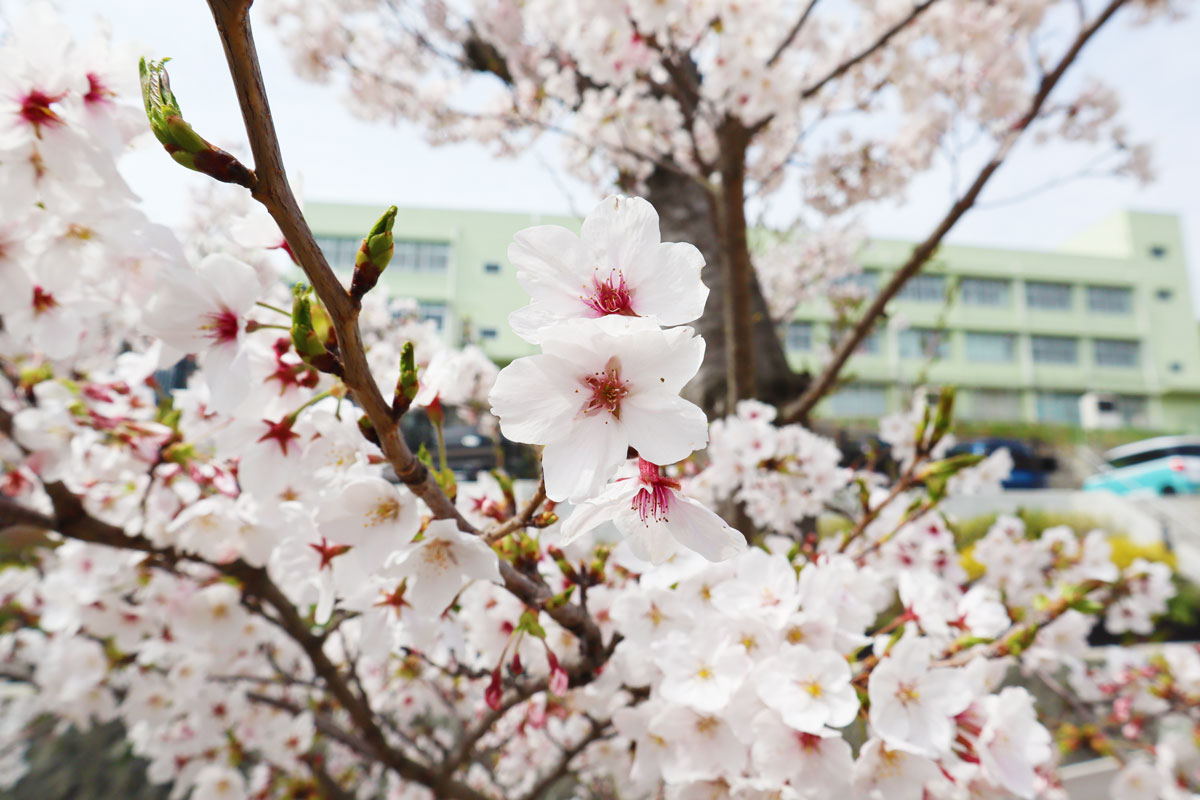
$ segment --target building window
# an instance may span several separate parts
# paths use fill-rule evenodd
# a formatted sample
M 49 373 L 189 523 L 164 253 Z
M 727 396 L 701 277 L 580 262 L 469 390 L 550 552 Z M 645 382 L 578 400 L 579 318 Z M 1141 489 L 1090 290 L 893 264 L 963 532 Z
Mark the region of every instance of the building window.
M 1026 306 L 1032 308 L 1050 310 L 1070 310 L 1072 306 L 1072 285 L 1068 283 L 1062 283 L 1038 281 L 1027 281 L 1025 285 Z
M 1022 417 L 1021 396 L 1017 391 L 978 389 L 970 393 L 970 409 L 969 418 L 977 420 L 991 420 L 995 421 L 1018 420 Z
M 1075 364 L 1078 360 L 1078 340 L 1074 338 L 1054 336 L 1036 336 L 1031 336 L 1031 351 L 1033 363 L 1054 364 Z
M 1157 299 L 1161 301 L 1168 301 L 1172 299 L 1173 295 L 1173 290 L 1169 288 L 1159 288 L 1156 292 Z
M 484 264 L 484 272 L 490 274 L 498 274 L 501 270 L 500 264 L 493 262 L 488 262 Z
M 857 354 L 868 355 L 878 354 L 881 349 L 881 332 L 877 329 L 873 330 L 862 339 L 855 351 Z
M 873 384 L 850 384 L 839 389 L 829 397 L 829 407 L 832 415 L 842 417 L 866 418 L 879 417 L 886 413 L 886 394 L 884 386 Z
M 811 322 L 791 322 L 786 326 L 785 339 L 785 347 L 787 352 L 803 352 L 811 350 L 813 326 Z
M 1123 314 L 1131 313 L 1132 307 L 1132 290 L 1127 287 L 1087 286 L 1088 306 L 1090 311 L 1102 313 Z
M 971 362 L 1006 363 L 1014 361 L 1015 355 L 1015 335 L 1010 333 L 966 332 L 966 359 Z
M 316 236 L 315 240 L 331 267 L 338 269 L 349 269 L 353 267 L 356 255 L 361 243 L 361 238 L 336 236 Z
M 1139 341 L 1108 339 L 1094 339 L 1094 362 L 1096 366 L 1113 367 L 1137 367 L 1139 363 Z
M 490 327 L 480 328 L 480 335 L 482 340 L 493 340 L 497 338 L 498 333 L 496 328 Z
M 450 245 L 444 242 L 406 241 L 397 240 L 395 246 L 393 256 L 389 269 L 398 269 L 408 271 L 437 273 L 448 270 Z
M 398 240 L 394 244 L 394 250 L 389 269 L 425 272 L 445 272 L 448 267 L 450 244 L 445 242 L 410 241 Z M 346 269 L 353 267 L 356 255 L 361 243 L 361 238 L 337 236 L 317 236 L 316 242 L 333 268 Z
M 1010 305 L 1010 281 L 1003 279 L 979 278 L 962 278 L 960 285 L 960 295 L 963 303 L 967 305 L 990 306 L 995 307 L 1006 306 Z
M 832 284 L 838 287 L 855 287 L 862 291 L 865 295 L 870 296 L 876 294 L 879 276 L 878 270 L 862 270 L 860 272 L 835 279 Z
M 900 331 L 898 336 L 899 354 L 901 358 L 910 359 L 917 359 L 934 358 L 943 359 L 949 357 L 949 341 L 946 333 L 942 330 L 922 328 L 909 328 Z
M 434 302 L 418 301 L 418 314 L 422 320 L 434 322 L 439 333 L 445 332 L 447 309 L 446 304 L 442 302 Z
M 1079 408 L 1080 394 L 1068 392 L 1037 392 L 1036 399 L 1037 418 L 1039 422 L 1045 422 L 1077 425 L 1080 419 Z
M 1149 251 L 1152 258 L 1161 259 L 1166 257 L 1168 251 L 1166 247 L 1161 245 L 1153 245 Z
M 941 302 L 945 300 L 945 278 L 941 275 L 923 275 L 919 274 L 905 283 L 897 295 L 898 299 L 909 301 L 924 302 Z

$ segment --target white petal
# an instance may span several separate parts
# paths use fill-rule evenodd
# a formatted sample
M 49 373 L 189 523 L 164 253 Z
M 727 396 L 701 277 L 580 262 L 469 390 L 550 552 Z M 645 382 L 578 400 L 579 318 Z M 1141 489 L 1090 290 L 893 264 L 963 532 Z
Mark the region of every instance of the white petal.
M 681 327 L 668 330 L 635 331 L 614 341 L 622 369 L 622 376 L 640 388 L 659 390 L 676 395 L 696 374 L 703 360 L 705 349 L 704 339 L 696 335 L 690 327 Z
M 569 230 L 560 226 L 544 225 L 529 228 L 518 232 L 508 250 L 509 261 L 517 268 L 517 280 L 534 301 L 544 305 L 547 309 L 560 315 L 581 315 L 587 308 L 580 299 L 592 275 L 578 237 Z
M 534 444 L 545 444 L 559 439 L 567 434 L 572 421 L 586 400 L 581 394 L 582 384 L 573 380 L 574 367 L 552 356 L 540 355 L 516 359 L 501 370 L 489 395 L 492 411 L 499 419 L 502 432 L 509 440 Z
M 251 309 L 258 298 L 261 290 L 257 274 L 252 267 L 225 254 L 213 254 L 204 258 L 196 269 L 197 274 L 213 294 L 224 306 L 238 315 L 242 315 Z
M 211 347 L 205 352 L 202 372 L 210 391 L 210 402 L 213 409 L 222 414 L 231 414 L 249 394 L 249 369 L 244 347 L 230 343 Z
M 547 444 L 543 451 L 542 462 L 548 497 L 556 502 L 568 501 L 577 502 L 597 496 L 626 457 L 628 441 L 621 423 L 604 413 L 582 418 L 568 428 L 565 440 Z
M 665 326 L 677 325 L 697 319 L 703 312 L 709 293 L 701 278 L 701 271 L 705 262 L 703 256 L 697 248 L 687 243 L 661 243 L 641 257 L 634 268 L 626 271 L 627 278 L 633 287 L 632 306 L 639 315 L 656 317 Z
M 610 196 L 595 207 L 587 216 L 582 224 L 581 239 L 589 255 L 606 256 L 609 262 L 598 266 L 621 270 L 633 265 L 660 242 L 659 218 L 652 205 L 644 199 Z
M 621 407 L 621 419 L 630 446 L 634 447 L 642 458 L 659 465 L 668 465 L 684 459 L 693 452 L 704 447 L 708 437 L 708 423 L 703 411 L 693 404 L 675 395 L 661 392 L 647 392 L 630 396 L 623 401 Z
M 669 531 L 682 544 L 710 561 L 725 561 L 746 549 L 746 540 L 741 533 L 727 525 L 720 517 L 697 501 L 678 492 L 672 492 L 669 512 Z

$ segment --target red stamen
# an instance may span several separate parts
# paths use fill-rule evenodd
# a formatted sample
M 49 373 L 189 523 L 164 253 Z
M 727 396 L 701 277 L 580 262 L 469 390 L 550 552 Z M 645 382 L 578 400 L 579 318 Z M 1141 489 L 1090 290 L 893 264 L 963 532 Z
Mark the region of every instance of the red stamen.
M 108 88 L 97 74 L 90 72 L 86 75 L 89 83 L 89 89 L 83 98 L 85 103 L 90 105 L 96 103 L 105 102 L 116 96 L 115 92 Z
M 603 410 L 609 412 L 615 418 L 620 419 L 620 403 L 629 392 L 628 385 L 620 379 L 620 362 L 614 357 L 607 362 L 604 371 L 598 372 L 585 378 L 583 382 L 593 393 L 583 411 L 586 416 Z
M 40 136 L 41 126 L 53 127 L 63 124 L 62 120 L 50 106 L 61 100 L 66 94 L 49 95 L 39 90 L 32 90 L 22 101 L 20 117 L 34 127 L 36 135 Z
M 610 273 L 606 281 L 601 282 L 598 276 L 593 276 L 593 287 L 592 296 L 585 300 L 585 304 L 602 316 L 611 315 L 638 316 L 631 306 L 632 295 L 624 280 L 622 272 L 618 271 L 614 273 Z
M 223 306 L 220 311 L 205 315 L 206 324 L 202 325 L 202 330 L 205 330 L 208 337 L 218 344 L 236 341 L 240 326 L 239 320 L 236 314 Z
M 44 313 L 58 306 L 59 304 L 52 294 L 45 291 L 40 285 L 35 285 L 33 289 L 32 306 L 35 313 L 38 314 Z
M 639 457 L 640 482 L 644 485 L 634 496 L 631 507 L 638 512 L 644 524 L 650 516 L 656 521 L 668 522 L 671 491 L 680 489 L 680 483 L 660 474 L 660 467 Z

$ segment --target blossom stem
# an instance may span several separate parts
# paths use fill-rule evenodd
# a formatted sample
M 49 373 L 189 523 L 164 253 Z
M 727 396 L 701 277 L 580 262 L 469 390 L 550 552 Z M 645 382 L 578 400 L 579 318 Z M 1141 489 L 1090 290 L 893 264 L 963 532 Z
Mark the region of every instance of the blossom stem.
M 286 311 L 278 307 L 258 300 L 255 305 L 278 313 L 286 317 L 290 320 L 292 315 L 290 311 Z

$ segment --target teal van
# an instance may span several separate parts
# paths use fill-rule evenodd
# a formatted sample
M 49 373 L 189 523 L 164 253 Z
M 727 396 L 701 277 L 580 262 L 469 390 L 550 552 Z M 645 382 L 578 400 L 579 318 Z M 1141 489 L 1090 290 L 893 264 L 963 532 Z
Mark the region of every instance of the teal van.
M 1108 451 L 1104 456 L 1106 463 L 1100 472 L 1086 480 L 1083 486 L 1085 490 L 1102 490 L 1122 495 L 1163 495 L 1200 493 L 1200 436 L 1164 436 L 1124 445 Z

